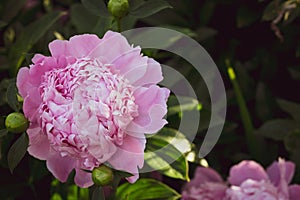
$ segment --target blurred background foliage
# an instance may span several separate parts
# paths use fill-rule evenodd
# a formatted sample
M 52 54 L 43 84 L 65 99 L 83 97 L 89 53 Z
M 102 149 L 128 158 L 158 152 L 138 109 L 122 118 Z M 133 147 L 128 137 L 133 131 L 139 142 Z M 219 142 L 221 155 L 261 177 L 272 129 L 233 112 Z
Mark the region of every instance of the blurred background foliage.
M 48 43 L 54 39 L 67 39 L 73 35 L 83 33 L 95 33 L 101 38 L 107 30 L 126 30 L 138 27 L 155 26 L 170 28 L 188 35 L 200 43 L 209 53 L 219 68 L 225 84 L 228 102 L 226 123 L 219 141 L 210 154 L 204 160 L 196 157 L 210 120 L 210 99 L 205 85 L 201 77 L 190 64 L 182 59 L 167 52 L 149 49 L 144 50 L 144 54 L 151 56 L 159 61 L 176 69 L 188 79 L 196 92 L 199 100 L 186 98 L 183 110 L 178 107 L 178 102 L 174 96 L 169 99 L 168 126 L 160 131 L 156 136 L 149 138 L 146 150 L 146 166 L 159 169 L 156 173 L 142 174 L 143 179 L 133 186 L 124 183 L 118 190 L 117 198 L 121 199 L 128 198 L 124 191 L 137 191 L 155 185 L 155 191 L 165 199 L 177 199 L 182 186 L 198 165 L 209 165 L 223 174 L 227 174 L 230 166 L 244 159 L 254 159 L 266 166 L 279 157 L 294 161 L 297 165 L 295 182 L 300 183 L 300 51 L 300 0 L 294 0 L 167 0 L 129 0 L 130 9 L 128 15 L 121 19 L 119 28 L 118 20 L 114 19 L 106 8 L 107 0 L 1 0 L 0 9 L 0 130 L 0 199 L 87 199 L 96 196 L 86 189 L 78 189 L 72 181 L 62 184 L 55 180 L 47 170 L 44 162 L 35 159 L 26 154 L 24 148 L 28 143 L 26 136 L 10 133 L 5 127 L 5 119 L 8 114 L 20 111 L 22 100 L 17 94 L 15 83 L 15 77 L 19 67 L 30 65 L 30 60 L 35 53 L 49 54 Z M 199 129 L 195 140 L 189 141 L 188 133 L 179 133 L 176 129 L 184 112 L 200 112 L 201 118 Z M 184 148 L 177 146 L 175 141 L 170 147 L 170 154 L 150 154 L 155 150 L 160 148 L 171 142 L 175 138 L 184 143 Z M 158 168 L 173 157 L 179 158 L 168 167 Z M 235 79 L 228 74 L 228 69 L 235 74 Z M 164 183 L 154 182 L 151 177 Z M 139 197 L 133 195 L 132 199 Z

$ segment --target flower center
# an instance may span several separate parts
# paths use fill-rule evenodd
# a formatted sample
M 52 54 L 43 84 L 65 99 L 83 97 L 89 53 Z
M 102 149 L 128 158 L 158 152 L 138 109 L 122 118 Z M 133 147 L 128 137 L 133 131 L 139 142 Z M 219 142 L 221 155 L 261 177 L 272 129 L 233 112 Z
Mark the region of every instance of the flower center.
M 43 82 L 40 87 L 40 93 L 42 98 L 41 111 L 41 121 L 44 133 L 47 134 L 52 147 L 63 155 L 79 155 L 85 158 L 90 156 L 89 145 L 101 144 L 103 139 L 111 142 L 116 145 L 121 145 L 126 134 L 126 127 L 138 114 L 138 107 L 135 103 L 135 99 L 133 95 L 133 88 L 125 78 L 112 69 L 111 65 L 104 65 L 98 60 L 86 59 L 82 59 L 62 69 L 55 69 L 46 73 L 43 77 Z M 102 159 L 104 155 L 91 156 L 98 160 Z

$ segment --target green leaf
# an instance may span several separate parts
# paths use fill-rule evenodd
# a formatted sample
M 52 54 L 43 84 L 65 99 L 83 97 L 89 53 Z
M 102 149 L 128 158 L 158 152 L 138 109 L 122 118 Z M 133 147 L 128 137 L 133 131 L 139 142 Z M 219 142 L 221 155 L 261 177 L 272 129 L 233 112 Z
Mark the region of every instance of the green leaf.
M 139 179 L 138 181 L 133 184 L 127 183 L 122 184 L 117 190 L 117 200 L 169 200 L 175 200 L 180 198 L 180 195 L 174 190 L 168 186 L 158 181 L 151 179 Z
M 90 200 L 105 200 L 104 191 L 103 192 L 103 187 L 99 186 L 95 186 L 94 190 L 92 194 L 92 199 Z
M 0 138 L 1 138 L 7 135 L 8 131 L 7 129 L 1 129 L 0 132 Z
M 23 133 L 11 147 L 8 153 L 8 165 L 11 172 L 12 173 L 16 166 L 17 166 L 24 156 L 27 150 L 29 139 L 28 141 L 28 137 L 26 133 Z
M 163 140 L 171 144 L 176 148 L 183 154 L 191 151 L 192 148 L 191 145 L 190 141 L 187 139 L 185 135 L 177 130 L 172 128 L 165 127 L 159 131 L 155 136 L 152 136 L 152 137 Z
M 160 171 L 163 174 L 170 177 L 185 180 L 189 180 L 188 173 L 188 164 L 186 159 L 184 155 L 171 143 L 169 143 L 168 139 L 163 137 L 156 137 L 155 135 L 148 139 L 147 144 L 144 156 L 146 164 L 145 169 L 148 165 L 151 169 Z
M 299 150 L 300 144 L 300 130 L 296 130 L 292 132 L 285 137 L 284 143 L 287 150 L 291 152 L 295 152 L 295 151 Z M 298 153 L 297 155 L 299 155 Z
M 97 21 L 98 17 L 94 15 L 86 9 L 83 5 L 79 4 L 73 4 L 70 10 L 71 22 L 76 28 L 79 33 L 82 33 L 90 31 L 94 28 L 97 23 Z
M 19 12 L 22 8 L 24 4 L 27 1 L 25 0 L 8 0 L 5 2 L 7 2 L 5 6 L 4 13 L 3 11 L 2 15 L 3 13 L 2 18 L 5 22 L 10 22 Z
M 63 198 L 59 195 L 61 194 L 55 193 L 54 193 L 50 199 L 51 200 L 63 200 Z
M 277 17 L 280 3 L 279 0 L 274 0 L 268 4 L 263 13 L 262 19 L 266 21 L 270 21 Z
M 130 15 L 134 16 L 138 18 L 144 18 L 152 15 L 164 9 L 168 8 L 172 8 L 172 6 L 167 2 L 163 0 L 148 0 L 136 8 L 132 10 L 130 10 Z
M 298 127 L 300 128 L 300 124 L 299 126 L 295 121 L 291 120 L 283 119 L 275 119 L 265 122 L 257 131 L 256 129 L 255 134 L 261 135 L 267 138 L 269 138 L 278 141 L 282 141 L 290 132 L 294 130 Z
M 54 11 L 46 14 L 37 20 L 26 27 L 20 34 L 15 43 L 12 47 L 9 52 L 9 57 L 11 64 L 11 69 L 14 75 L 15 74 L 16 74 L 18 70 L 25 58 L 26 53 L 30 50 L 35 43 L 43 36 L 60 17 L 65 14 L 64 12 Z
M 281 99 L 278 99 L 277 102 L 280 108 L 284 111 L 291 115 L 296 121 L 300 121 L 300 104 L 296 104 L 296 103 Z
M 199 110 L 201 107 L 201 105 L 198 100 L 193 98 L 187 97 L 178 97 L 180 96 L 174 97 L 176 96 L 172 95 L 169 97 L 168 104 L 168 111 L 167 115 L 169 116 L 180 113 L 184 111 Z M 179 104 L 178 102 L 179 100 Z
M 241 6 L 238 10 L 237 14 L 236 23 L 238 28 L 242 28 L 250 25 L 254 22 L 259 18 L 259 14 L 258 16 L 257 13 L 245 6 Z
M 217 35 L 218 32 L 215 29 L 207 27 L 202 27 L 198 29 L 197 30 L 198 37 L 196 38 L 200 41 L 203 41 L 216 35 Z
M 6 94 L 7 100 L 8 105 L 15 111 L 16 111 L 16 112 L 20 110 L 20 105 L 18 101 L 17 94 L 18 93 L 17 88 L 15 82 L 11 82 L 8 87 L 7 90 Z
M 103 0 L 82 0 L 82 3 L 86 9 L 87 9 L 93 14 L 97 16 L 105 17 L 109 17 L 110 15 L 110 13 L 109 13 L 106 5 Z

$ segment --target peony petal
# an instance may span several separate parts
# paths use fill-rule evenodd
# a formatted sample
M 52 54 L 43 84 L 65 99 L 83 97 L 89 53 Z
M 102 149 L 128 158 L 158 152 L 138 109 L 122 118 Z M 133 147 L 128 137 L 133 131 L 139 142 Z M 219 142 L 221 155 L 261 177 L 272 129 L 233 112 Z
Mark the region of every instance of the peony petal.
M 128 43 L 125 37 L 118 33 L 110 31 L 107 31 L 100 43 L 89 53 L 88 57 L 95 58 L 99 58 L 103 57 L 107 59 L 106 60 L 107 64 L 111 64 L 111 62 L 121 55 L 132 49 L 132 48 Z
M 63 40 L 56 40 L 50 43 L 49 46 L 50 51 L 52 56 L 58 58 L 61 56 L 66 56 L 66 57 L 70 56 L 78 58 L 81 58 L 88 55 L 100 42 L 101 41 L 96 35 L 90 34 L 86 34 L 82 35 L 79 35 L 71 37 L 69 41 Z
M 74 181 L 76 184 L 77 185 L 82 188 L 87 188 L 93 185 L 94 184 L 93 182 L 91 173 L 86 172 L 81 169 L 76 168 L 76 172 L 75 176 Z
M 47 162 L 46 162 L 48 170 L 59 180 L 62 182 L 66 182 L 70 173 L 74 168 L 76 163 L 75 160 L 67 156 L 63 157 L 58 153 L 56 152 L 54 153 L 48 157 Z
M 41 103 L 41 99 L 40 95 L 38 91 L 38 88 L 34 87 L 35 88 L 31 88 L 31 89 L 28 93 L 24 100 L 23 106 L 23 110 L 26 117 L 27 118 L 32 122 L 35 122 L 38 117 L 37 115 L 38 109 Z
M 243 161 L 238 164 L 233 166 L 230 170 L 230 174 L 228 180 L 230 184 L 239 186 L 241 184 L 248 179 L 251 179 L 256 181 L 265 180 L 269 180 L 268 176 L 263 167 L 259 164 L 254 161 L 249 161 L 245 160 L 247 161 Z
M 168 122 L 163 118 L 167 111 L 166 101 L 169 95 L 169 90 L 165 88 L 160 88 L 154 85 L 149 88 L 138 88 L 134 93 L 136 101 L 135 102 L 138 106 L 139 117 L 137 117 L 128 125 L 127 130 L 128 132 L 143 133 L 155 133 L 165 125 Z
M 146 141 L 145 138 L 135 138 L 129 135 L 127 135 L 124 139 L 122 144 L 117 150 L 117 151 L 108 161 L 115 169 L 125 171 L 134 174 L 134 176 L 127 178 L 128 181 L 132 183 L 136 181 L 139 177 L 138 168 L 142 168 L 144 163 L 144 153 L 145 145 Z
M 267 172 L 269 176 L 272 183 L 276 186 L 280 185 L 280 182 L 285 181 L 287 184 L 290 183 L 293 177 L 295 169 L 295 164 L 289 161 L 284 161 L 283 159 L 279 159 L 279 161 L 277 162 L 273 162 L 272 165 L 267 168 Z
M 16 84 L 20 95 L 24 98 L 26 97 L 28 92 L 32 87 L 32 85 L 30 81 L 28 81 L 29 72 L 29 68 L 25 67 L 21 67 L 23 68 L 20 68 L 19 72 L 18 72 Z
M 300 194 L 300 185 L 298 185 L 294 184 L 294 185 L 289 186 L 289 199 L 292 200 L 299 200 Z
M 138 80 L 137 81 L 133 83 L 133 85 L 138 86 L 143 86 L 149 84 L 156 84 L 162 80 L 163 79 L 162 72 L 160 64 L 151 58 L 149 58 L 147 64 L 147 68 L 146 72 L 143 77 Z
M 113 61 L 112 63 L 115 68 L 115 69 L 120 71 L 120 74 L 123 74 L 126 79 L 128 79 L 133 86 L 143 86 L 149 84 L 156 84 L 162 80 L 163 78 L 160 64 L 152 59 L 147 57 L 140 54 L 141 48 L 137 47 L 123 54 Z
M 49 141 L 47 135 L 43 133 L 40 127 L 35 127 L 37 128 L 31 128 L 27 129 L 27 133 L 29 137 L 29 145 L 28 150 L 29 154 L 41 160 L 45 160 L 48 158 L 50 151 L 50 146 Z

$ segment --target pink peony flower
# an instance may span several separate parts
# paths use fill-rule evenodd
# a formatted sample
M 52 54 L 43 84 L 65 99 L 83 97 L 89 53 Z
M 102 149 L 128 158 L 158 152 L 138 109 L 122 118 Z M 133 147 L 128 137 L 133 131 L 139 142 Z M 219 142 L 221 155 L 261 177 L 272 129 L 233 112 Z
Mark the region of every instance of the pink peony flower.
M 289 182 L 290 183 L 294 174 L 295 167 L 294 163 L 279 158 L 278 162 L 275 162 L 265 171 L 262 166 L 257 163 L 253 161 L 243 161 L 238 164 L 234 166 L 230 169 L 230 175 L 228 179 L 229 183 L 233 185 L 226 191 L 227 199 L 234 200 L 254 199 L 261 200 L 295 200 L 299 198 L 300 190 L 300 185 L 293 185 L 289 186 Z
M 127 41 L 121 34 L 108 31 L 101 40 L 95 35 L 84 34 L 72 37 L 69 41 L 55 40 L 48 45 L 52 56 L 35 55 L 29 68 L 21 68 L 17 77 L 17 85 L 20 94 L 24 99 L 23 110 L 25 115 L 30 121 L 30 126 L 27 131 L 29 138 L 29 145 L 28 152 L 33 156 L 46 162 L 49 171 L 62 182 L 66 181 L 70 172 L 75 168 L 76 174 L 74 180 L 79 187 L 88 187 L 93 184 L 91 174 L 83 170 L 91 170 L 106 162 L 118 170 L 122 170 L 135 174 L 127 180 L 134 183 L 138 177 L 138 168 L 142 168 L 144 160 L 145 133 L 155 133 L 167 123 L 163 118 L 167 111 L 166 102 L 169 95 L 169 90 L 155 85 L 163 79 L 160 64 L 150 58 L 141 55 L 141 48 L 130 46 Z
M 222 200 L 225 196 L 227 187 L 225 183 L 223 181 L 221 177 L 217 172 L 210 168 L 198 167 L 196 170 L 194 177 L 190 182 L 186 184 L 182 193 L 182 200 Z

